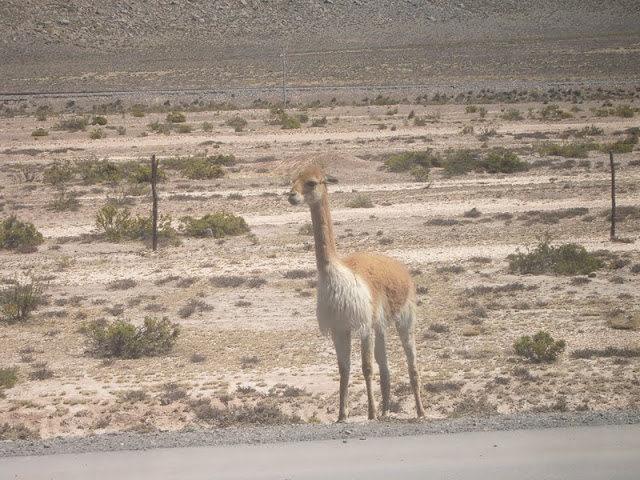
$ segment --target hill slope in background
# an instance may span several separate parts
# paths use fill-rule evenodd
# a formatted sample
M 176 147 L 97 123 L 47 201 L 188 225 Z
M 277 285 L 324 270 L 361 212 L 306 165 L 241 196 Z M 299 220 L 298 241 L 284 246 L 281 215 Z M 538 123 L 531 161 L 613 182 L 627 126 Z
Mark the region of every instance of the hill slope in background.
M 292 57 L 290 80 L 301 85 L 332 84 L 426 83 L 446 79 L 495 77 L 568 79 L 575 78 L 606 78 L 614 68 L 622 77 L 630 78 L 637 74 L 640 9 L 637 0 L 594 1 L 558 1 L 470 0 L 458 3 L 447 0 L 400 0 L 392 2 L 321 0 L 215 0 L 200 2 L 186 0 L 132 1 L 4 0 L 0 6 L 0 62 L 5 66 L 0 73 L 0 84 L 5 92 L 96 90 L 127 88 L 202 88 L 237 85 L 264 86 L 278 84 L 280 47 L 287 46 Z M 589 56 L 581 61 L 568 61 L 567 55 Z

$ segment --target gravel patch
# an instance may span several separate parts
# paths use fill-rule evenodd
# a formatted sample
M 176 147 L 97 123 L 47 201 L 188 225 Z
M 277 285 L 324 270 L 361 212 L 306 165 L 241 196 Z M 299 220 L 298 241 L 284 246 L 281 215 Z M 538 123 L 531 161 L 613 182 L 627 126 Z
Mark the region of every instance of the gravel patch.
M 157 448 L 173 448 L 247 444 L 260 444 L 325 440 L 341 440 L 345 441 L 376 437 L 448 434 L 466 432 L 520 430 L 611 425 L 640 424 L 640 410 L 614 410 L 539 414 L 527 413 L 503 416 L 475 417 L 430 421 L 409 421 L 385 420 L 377 422 L 353 423 L 287 425 L 249 428 L 206 429 L 186 432 L 158 432 L 146 434 L 119 433 L 85 437 L 64 438 L 41 441 L 5 441 L 0 444 L 0 456 L 46 455 L 103 451 L 142 450 Z

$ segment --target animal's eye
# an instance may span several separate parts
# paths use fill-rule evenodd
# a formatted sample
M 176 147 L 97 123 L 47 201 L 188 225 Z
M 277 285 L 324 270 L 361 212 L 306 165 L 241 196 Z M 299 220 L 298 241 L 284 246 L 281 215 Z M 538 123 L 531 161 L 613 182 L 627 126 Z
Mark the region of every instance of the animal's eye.
M 313 188 L 313 187 L 317 186 L 318 182 L 313 180 L 311 180 L 306 182 L 306 186 Z

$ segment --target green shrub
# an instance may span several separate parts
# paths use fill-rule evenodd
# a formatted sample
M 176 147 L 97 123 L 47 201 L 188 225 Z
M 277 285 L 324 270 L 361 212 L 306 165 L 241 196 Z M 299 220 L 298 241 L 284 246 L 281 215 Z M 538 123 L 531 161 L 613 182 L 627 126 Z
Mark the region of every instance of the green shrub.
M 152 169 L 150 165 L 142 164 L 135 162 L 128 162 L 122 165 L 123 175 L 131 182 L 139 184 L 146 183 L 150 184 L 152 179 Z M 158 168 L 157 173 L 157 182 L 163 182 L 168 179 L 166 171 L 162 168 Z
M 221 238 L 227 236 L 231 236 L 240 235 L 249 231 L 248 225 L 243 218 L 228 212 L 217 212 L 219 213 L 208 214 L 198 219 L 188 216 L 179 219 L 182 223 L 181 229 L 185 235 L 195 237 L 206 237 L 210 231 L 213 238 Z
M 226 121 L 225 124 L 228 126 L 233 127 L 236 132 L 240 132 L 244 130 L 248 123 L 247 120 L 240 116 L 234 116 Z
M 57 192 L 52 201 L 47 204 L 48 208 L 54 211 L 74 211 L 78 210 L 80 206 L 80 202 L 78 199 L 78 193 L 74 191 L 69 191 L 61 187 Z
M 13 388 L 17 382 L 18 378 L 18 367 L 11 367 L 9 368 L 0 368 L 0 393 L 4 389 Z
M 102 129 L 98 128 L 93 130 L 89 133 L 89 138 L 94 140 L 99 139 L 105 138 L 106 137 L 106 133 Z
M 522 120 L 523 118 L 522 113 L 519 109 L 515 108 L 511 108 L 504 112 L 501 116 L 501 118 L 508 121 Z
M 203 122 L 201 127 L 203 131 L 208 133 L 213 131 L 214 126 L 213 125 L 212 123 L 208 122 Z
M 168 113 L 166 117 L 166 121 L 170 123 L 182 123 L 186 122 L 186 116 L 182 113 L 175 111 Z
M 43 170 L 42 179 L 44 183 L 47 183 L 55 186 L 62 185 L 71 181 L 75 178 L 76 173 L 76 169 L 68 160 L 63 163 L 56 160 L 51 166 L 47 167 Z
M 158 121 L 154 121 L 154 122 L 149 123 L 149 126 L 153 132 L 168 135 L 170 135 L 171 130 L 173 125 L 164 123 Z
M 48 136 L 49 134 L 48 130 L 42 128 L 38 128 L 31 133 L 31 136 L 35 137 L 39 137 Z
M 561 145 L 546 143 L 537 147 L 537 151 L 541 154 L 547 156 L 561 156 L 567 158 L 587 158 L 589 152 L 598 149 L 598 144 L 587 142 L 586 143 L 580 142 L 575 142 Z
M 25 321 L 30 317 L 32 312 L 36 309 L 41 301 L 44 290 L 44 286 L 36 279 L 28 275 L 24 282 L 21 282 L 17 279 L 12 279 L 9 285 L 0 290 L 0 311 L 3 320 L 9 323 L 15 323 Z
M 186 177 L 194 180 L 211 179 L 215 179 L 223 177 L 226 172 L 220 165 L 216 165 L 206 161 L 206 160 L 194 160 L 183 172 Z
M 599 147 L 599 151 L 606 153 L 612 151 L 615 153 L 631 153 L 634 147 L 638 142 L 638 138 L 639 138 L 637 134 L 631 134 L 626 138 L 622 140 L 615 142 L 607 144 L 601 144 Z
M 62 120 L 53 126 L 53 130 L 63 130 L 71 132 L 82 131 L 86 130 L 88 123 L 87 119 L 80 117 L 75 117 L 70 119 Z
M 313 119 L 311 125 L 311 127 L 322 127 L 326 126 L 328 122 L 326 116 L 323 116 L 325 117 Z
M 186 134 L 191 133 L 193 129 L 191 125 L 185 124 L 180 124 L 182 125 L 177 125 L 175 128 L 176 132 L 180 134 Z
M 531 274 L 537 275 L 549 273 L 564 275 L 585 275 L 603 267 L 603 262 L 591 254 L 587 252 L 585 248 L 576 244 L 566 244 L 559 246 L 552 246 L 548 235 L 541 240 L 536 248 L 526 253 L 518 252 L 508 256 L 509 268 L 512 273 Z
M 99 233 L 105 234 L 108 240 L 112 242 L 120 242 L 125 238 L 129 237 L 129 231 L 131 227 L 131 221 L 129 209 L 120 209 L 113 205 L 106 205 L 97 212 L 95 224 Z
M 629 105 L 618 105 L 613 111 L 613 115 L 625 118 L 632 118 L 637 110 L 636 108 L 633 108 Z
M 157 356 L 166 354 L 172 349 L 180 332 L 179 327 L 171 323 L 166 316 L 161 320 L 157 320 L 150 317 L 145 317 L 142 327 L 137 327 L 125 319 L 119 319 L 108 325 L 103 325 L 97 322 L 90 323 L 85 329 L 89 350 L 93 356 L 102 357 L 135 358 L 146 356 Z
M 439 167 L 442 163 L 442 159 L 430 149 L 425 150 L 427 151 L 412 151 L 404 152 L 391 156 L 384 161 L 384 165 L 387 171 L 394 172 L 406 172 L 411 170 L 416 167 L 422 167 L 427 169 L 433 167 Z
M 281 121 L 282 129 L 296 129 L 301 128 L 301 123 L 299 119 L 295 117 L 284 114 Z
M 548 332 L 540 331 L 532 337 L 528 335 L 521 336 L 514 344 L 513 347 L 517 355 L 523 356 L 529 360 L 536 363 L 545 362 L 552 362 L 556 360 L 558 355 L 565 349 L 566 344 L 564 340 L 555 340 Z
M 575 117 L 572 114 L 564 111 L 557 105 L 551 104 L 540 110 L 540 114 L 543 120 L 559 120 L 573 118 Z
M 108 121 L 104 116 L 96 116 L 92 118 L 91 124 L 94 125 L 104 126 L 107 125 Z
M 153 227 L 153 222 L 151 217 L 144 217 L 138 216 L 133 218 L 127 208 L 119 208 L 112 204 L 103 207 L 97 212 L 95 224 L 98 233 L 105 235 L 108 241 L 115 242 L 120 242 L 124 240 L 148 240 L 152 237 Z M 177 239 L 177 232 L 172 226 L 172 221 L 170 216 L 161 215 L 158 222 L 158 238 L 173 244 L 179 243 Z
M 88 160 L 79 162 L 77 168 L 82 180 L 86 184 L 98 184 L 102 183 L 115 184 L 119 183 L 123 178 L 123 173 L 120 166 L 107 160 Z
M 207 161 L 212 163 L 215 165 L 228 166 L 232 166 L 237 163 L 236 158 L 233 154 L 226 155 L 222 154 L 218 154 L 216 155 L 207 157 Z
M 459 175 L 467 173 L 480 167 L 477 162 L 476 163 L 474 152 L 468 149 L 455 149 L 447 152 L 444 162 L 444 169 L 447 174 L 452 175 Z
M 267 122 L 271 125 L 281 125 L 283 129 L 295 129 L 301 127 L 301 122 L 295 117 L 288 115 L 284 109 L 281 106 L 271 107 L 270 113 L 270 117 Z
M 19 221 L 14 213 L 0 224 L 0 249 L 12 250 L 23 253 L 28 253 L 36 251 L 38 246 L 44 242 L 43 236 L 35 227 L 32 223 Z
M 515 153 L 507 151 L 503 149 L 494 149 L 487 155 L 484 158 L 481 162 L 482 167 L 489 173 L 511 173 L 529 170 L 530 166 L 527 162 L 522 161 Z

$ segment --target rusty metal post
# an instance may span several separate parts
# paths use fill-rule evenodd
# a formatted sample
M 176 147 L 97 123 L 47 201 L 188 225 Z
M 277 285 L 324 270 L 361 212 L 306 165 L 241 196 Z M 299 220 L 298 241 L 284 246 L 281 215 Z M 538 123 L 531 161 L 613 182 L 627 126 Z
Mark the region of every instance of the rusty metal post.
M 611 179 L 611 219 L 610 240 L 612 241 L 616 239 L 615 226 L 616 228 L 616 209 L 615 186 L 615 172 L 614 157 L 613 150 L 609 152 L 610 157 Z
M 157 174 L 158 164 L 155 153 L 151 159 L 151 173 L 152 195 L 153 202 L 152 213 L 152 221 L 153 225 L 152 236 L 152 250 L 157 251 L 158 235 L 157 227 L 158 221 L 158 206 L 157 183 Z

